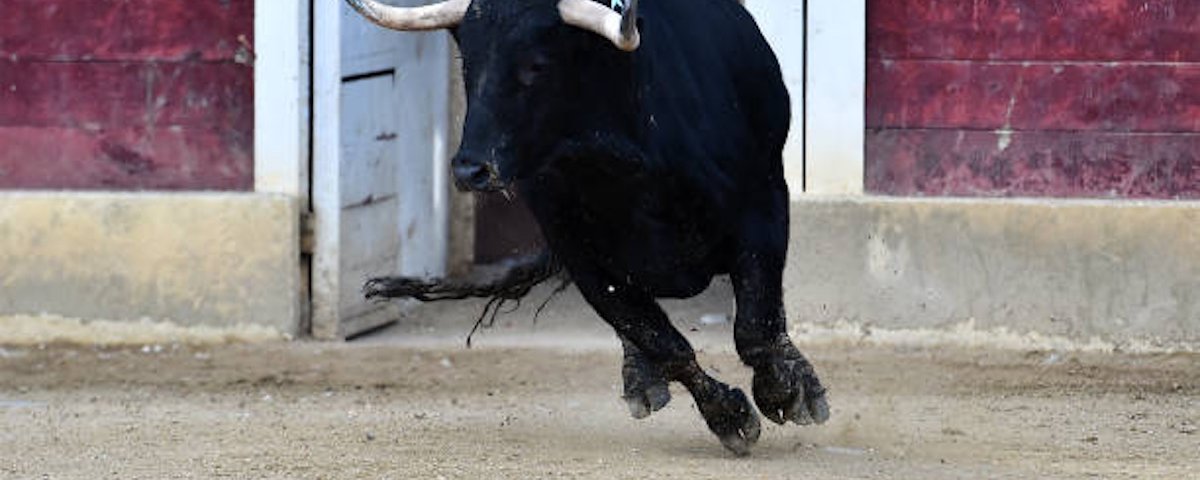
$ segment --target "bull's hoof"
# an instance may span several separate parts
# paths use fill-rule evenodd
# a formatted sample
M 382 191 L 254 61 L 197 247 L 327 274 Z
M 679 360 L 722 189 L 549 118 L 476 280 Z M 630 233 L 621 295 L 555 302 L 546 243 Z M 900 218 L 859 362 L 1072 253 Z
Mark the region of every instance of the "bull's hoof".
M 646 418 L 652 413 L 661 409 L 669 403 L 671 397 L 668 389 L 666 385 L 653 385 L 642 391 L 633 393 L 626 393 L 623 397 L 629 408 L 632 417 L 636 419 Z
M 671 398 L 666 377 L 658 366 L 651 363 L 642 356 L 637 354 L 626 354 L 622 374 L 624 382 L 624 389 L 623 398 L 629 407 L 631 415 L 636 419 L 644 418 L 666 406 Z
M 749 456 L 751 446 L 758 441 L 761 431 L 761 426 L 757 415 L 744 393 L 739 389 L 717 383 L 717 390 L 714 395 L 704 400 L 697 399 L 697 404 L 710 429 L 719 439 L 724 447 L 738 456 Z
M 825 390 L 814 371 L 812 365 L 791 345 L 785 355 L 756 368 L 753 381 L 753 392 L 756 404 L 764 416 L 778 424 L 783 424 L 790 420 L 798 425 L 821 424 L 829 418 L 830 413 Z

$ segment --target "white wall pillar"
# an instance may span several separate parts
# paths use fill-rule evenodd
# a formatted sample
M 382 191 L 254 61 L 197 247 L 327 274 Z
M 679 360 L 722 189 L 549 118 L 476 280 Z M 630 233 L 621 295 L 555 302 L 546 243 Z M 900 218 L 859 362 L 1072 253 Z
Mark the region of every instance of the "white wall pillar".
M 805 126 L 804 109 L 804 73 L 805 51 L 804 6 L 803 1 L 763 0 L 750 0 L 745 4 L 755 18 L 760 29 L 771 45 L 780 63 L 784 79 L 791 97 L 792 122 L 787 143 L 784 150 L 785 175 L 793 196 L 802 193 L 804 184 L 804 130 Z
M 302 209 L 307 209 L 308 201 L 309 128 L 310 44 L 309 26 L 310 0 L 255 0 L 255 61 L 254 68 L 255 86 L 254 159 L 255 192 L 288 194 L 299 198 Z
M 806 159 L 806 175 L 807 193 L 824 194 L 860 194 L 863 190 L 864 160 L 866 33 L 866 0 L 812 0 L 808 2 L 807 45 L 807 59 L 808 65 L 806 119 L 807 132 Z
M 294 292 L 290 300 L 295 306 L 290 316 L 296 333 L 306 335 L 310 333 L 310 305 L 309 266 L 300 253 L 302 232 L 301 217 L 310 211 L 309 187 L 311 54 L 310 15 L 311 0 L 255 0 L 254 11 L 254 94 L 254 189 L 256 193 L 284 195 L 294 200 L 291 218 L 284 220 L 289 225 L 291 249 L 282 261 L 293 267 L 287 275 L 295 280 L 290 285 Z

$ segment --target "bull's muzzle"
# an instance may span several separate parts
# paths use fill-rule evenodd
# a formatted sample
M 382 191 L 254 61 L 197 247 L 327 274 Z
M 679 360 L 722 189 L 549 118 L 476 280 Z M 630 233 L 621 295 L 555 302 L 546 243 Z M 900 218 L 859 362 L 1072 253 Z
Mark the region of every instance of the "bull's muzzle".
M 466 152 L 461 152 L 452 159 L 451 164 L 456 185 L 460 190 L 483 191 L 496 191 L 506 187 L 500 177 L 496 163 Z

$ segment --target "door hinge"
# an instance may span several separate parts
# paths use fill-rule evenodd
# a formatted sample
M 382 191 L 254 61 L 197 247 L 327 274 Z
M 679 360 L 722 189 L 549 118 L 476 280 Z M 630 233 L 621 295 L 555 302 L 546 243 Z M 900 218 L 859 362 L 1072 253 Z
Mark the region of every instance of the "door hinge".
M 300 217 L 300 252 L 303 254 L 313 254 L 315 247 L 315 216 L 313 212 L 303 212 Z

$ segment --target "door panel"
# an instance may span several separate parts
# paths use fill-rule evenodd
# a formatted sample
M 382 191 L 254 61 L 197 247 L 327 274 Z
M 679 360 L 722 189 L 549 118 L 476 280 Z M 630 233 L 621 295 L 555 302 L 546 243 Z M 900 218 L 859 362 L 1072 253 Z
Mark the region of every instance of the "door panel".
M 398 159 L 403 153 L 399 146 L 397 133 L 400 129 L 395 90 L 395 74 L 384 74 L 342 81 L 341 141 L 340 195 L 339 282 L 338 294 L 342 318 L 354 318 L 372 314 L 379 317 L 378 321 L 386 321 L 386 304 L 364 302 L 361 293 L 363 279 L 396 273 L 401 245 L 399 235 L 400 205 L 398 201 Z
M 392 73 L 342 82 L 342 121 L 340 138 L 342 158 L 342 168 L 340 201 L 342 208 L 365 207 L 396 197 L 399 189 L 397 184 L 399 145 L 399 117 L 396 113 L 399 104 L 393 94 L 395 77 Z
M 319 338 L 344 338 L 399 318 L 401 308 L 395 303 L 371 303 L 362 298 L 361 287 L 367 279 L 382 275 L 439 276 L 444 273 L 446 257 L 446 136 L 448 114 L 449 40 L 445 32 L 413 33 L 387 31 L 365 21 L 341 1 L 314 3 L 314 137 L 313 196 L 314 210 L 313 335 Z

